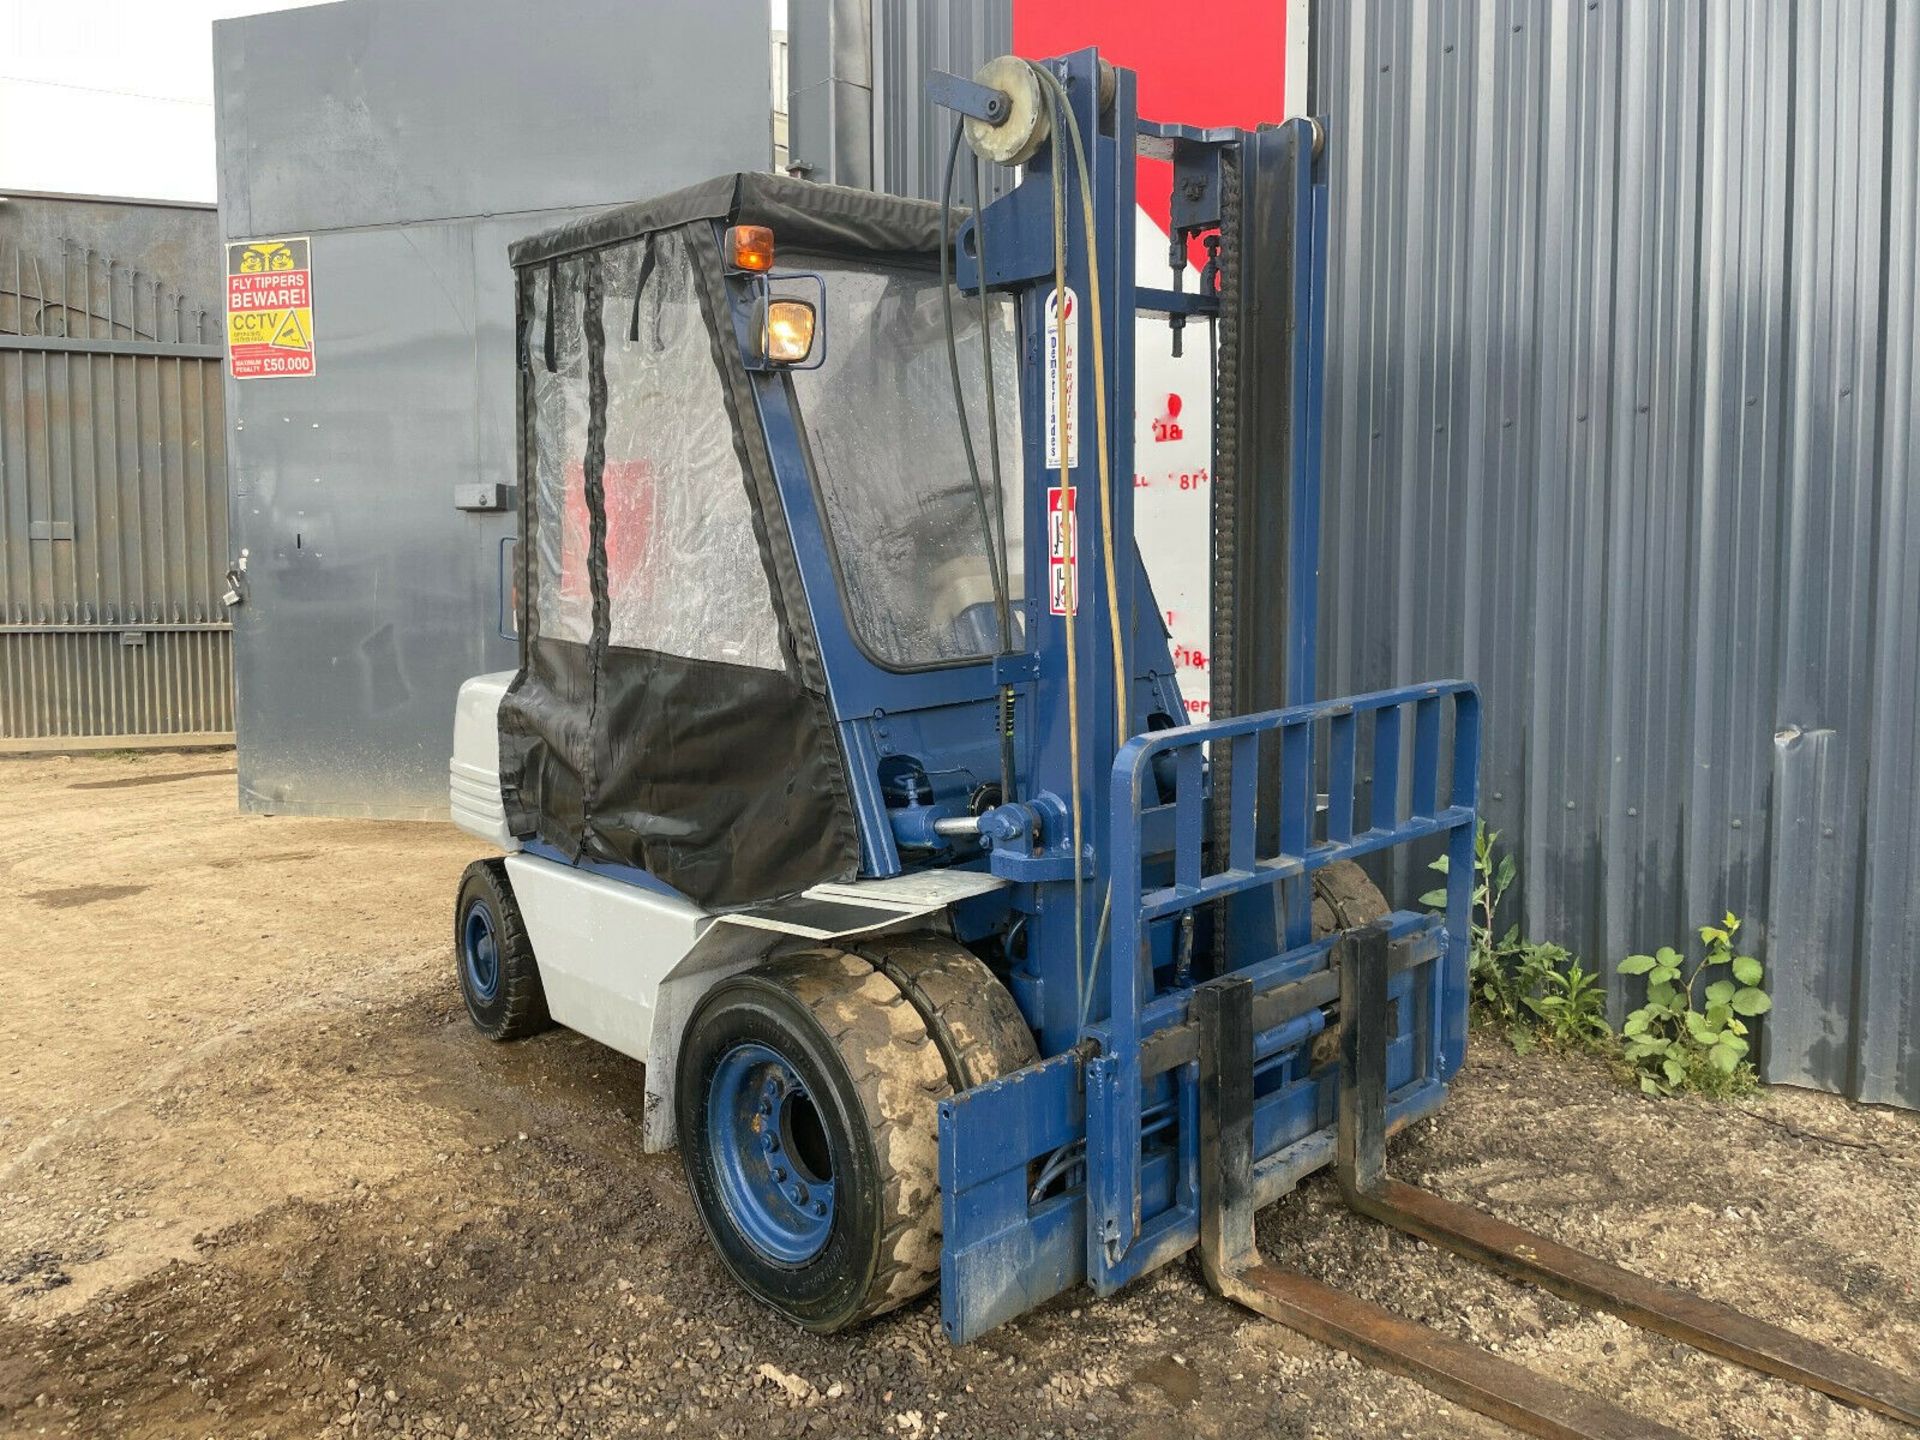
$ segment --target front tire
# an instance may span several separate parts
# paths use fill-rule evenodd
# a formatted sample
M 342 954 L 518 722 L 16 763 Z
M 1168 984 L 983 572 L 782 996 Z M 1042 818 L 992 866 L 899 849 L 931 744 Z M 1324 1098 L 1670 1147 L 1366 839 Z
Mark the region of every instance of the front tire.
M 519 1039 L 547 1028 L 551 1024 L 535 957 L 502 860 L 492 859 L 472 862 L 463 875 L 454 917 L 454 951 L 460 986 L 471 1022 L 484 1036 L 501 1041 Z
M 1312 885 L 1312 916 L 1313 934 L 1316 939 L 1341 931 L 1362 927 L 1389 914 L 1391 907 L 1383 894 L 1357 863 L 1342 859 L 1313 871 Z
M 859 944 L 856 951 L 894 982 L 916 1009 L 946 1063 L 949 1080 L 957 1094 L 1037 1063 L 1040 1058 L 1032 1033 L 1014 999 L 985 963 L 955 940 L 931 931 L 884 936 Z
M 857 1324 L 921 1294 L 937 1280 L 940 1250 L 940 1201 L 937 1172 L 937 1105 L 952 1093 L 944 1062 L 918 1014 L 896 985 L 863 959 L 834 949 L 805 950 L 724 980 L 705 995 L 688 1023 L 677 1062 L 676 1115 L 683 1162 L 701 1220 L 724 1263 L 746 1290 L 805 1328 L 822 1333 Z

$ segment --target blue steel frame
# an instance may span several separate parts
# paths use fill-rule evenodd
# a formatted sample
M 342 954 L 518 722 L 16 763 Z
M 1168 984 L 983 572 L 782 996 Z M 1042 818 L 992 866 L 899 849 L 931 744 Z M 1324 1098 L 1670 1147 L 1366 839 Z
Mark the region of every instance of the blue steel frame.
M 1066 753 L 1064 617 L 1028 617 L 1042 685 L 1029 794 L 1052 801 L 1036 844 L 997 844 L 992 868 L 1018 882 L 1013 908 L 1026 917 L 1028 948 L 1012 979 L 1047 1060 L 942 1105 L 943 1326 L 960 1344 L 1085 1278 L 1104 1295 L 1198 1242 L 1197 1063 L 1148 1068 L 1149 1041 L 1185 1021 L 1191 976 L 1182 949 L 1224 922 L 1227 898 L 1281 894 L 1286 925 L 1280 954 L 1245 954 L 1245 936 L 1210 935 L 1214 965 L 1240 968 L 1261 992 L 1301 986 L 1314 993 L 1256 1041 L 1255 1203 L 1266 1204 L 1334 1156 L 1335 1075 L 1312 1060 L 1312 1041 L 1333 1015 L 1329 941 L 1312 940 L 1309 877 L 1314 868 L 1406 843 L 1443 844 L 1452 861 L 1444 916 L 1393 915 L 1391 932 L 1409 955 L 1389 988 L 1398 1012 L 1389 1058 L 1389 1126 L 1397 1128 L 1437 1106 L 1465 1051 L 1469 917 L 1479 734 L 1478 692 L 1458 682 L 1313 704 L 1328 216 L 1325 174 L 1308 121 L 1294 121 L 1293 337 L 1286 711 L 1144 733 L 1136 708 L 1123 735 L 1114 728 L 1100 535 L 1086 524 L 1080 544 L 1082 708 L 1082 766 L 1076 774 Z M 1235 147 L 1242 133 L 1145 124 L 1136 117 L 1132 74 L 1118 69 L 1111 109 L 1098 113 L 1098 55 L 1088 50 L 1045 63 L 1063 80 L 1090 152 L 1110 395 L 1131 396 L 1135 315 L 1141 311 L 1203 315 L 1217 310 L 1216 298 L 1134 290 L 1134 154 L 1143 147 Z M 955 248 L 958 281 L 1014 291 L 1028 337 L 1041 336 L 1052 280 L 1051 154 L 1043 147 L 1014 191 L 983 212 L 988 272 L 982 277 L 966 230 Z M 1079 783 L 1089 817 L 1080 924 L 1092 935 L 1107 914 L 1111 940 L 1092 957 L 1094 995 L 1075 996 L 1074 912 L 1060 799 Z M 1028 575 L 1045 575 L 1045 494 L 1055 482 L 1040 452 L 1044 367 L 1031 349 L 1023 391 L 1027 430 Z M 1132 549 L 1132 407 L 1121 402 L 1108 414 L 1115 543 Z M 1208 747 L 1232 746 L 1231 854 L 1204 856 Z M 1074 478 L 1083 520 L 1098 513 L 1090 436 Z M 1281 746 L 1279 795 L 1257 795 L 1261 743 Z M 1278 854 L 1254 855 L 1257 811 L 1280 814 Z M 1133 614 L 1150 593 L 1127 565 L 1115 604 Z M 1085 244 L 1070 248 L 1067 284 L 1088 299 Z M 1079 228 L 1078 176 L 1062 177 L 1071 231 Z M 1083 385 L 1082 422 L 1095 410 Z
M 1235 968 L 1288 1004 L 1282 1020 L 1256 1039 L 1255 1196 L 1264 1205 L 1333 1158 L 1334 1073 L 1312 1059 L 1312 1039 L 1336 1019 L 1328 940 L 1311 939 L 1309 874 L 1322 865 L 1417 841 L 1444 846 L 1452 861 L 1444 916 L 1395 913 L 1390 924 L 1405 961 L 1389 987 L 1397 1012 L 1389 1055 L 1389 1126 L 1400 1126 L 1437 1106 L 1464 1053 L 1468 922 L 1479 732 L 1478 693 L 1460 681 L 1313 703 L 1328 192 L 1306 120 L 1295 135 L 1291 430 L 1287 710 L 1187 726 L 1163 629 L 1134 545 L 1132 403 L 1137 314 L 1215 315 L 1217 298 L 1135 288 L 1135 155 L 1143 148 L 1227 151 L 1244 135 L 1140 122 L 1132 72 L 1116 69 L 1110 105 L 1098 104 L 1100 59 L 1087 49 L 1044 63 L 1063 83 L 1087 151 L 1094 224 L 1089 248 L 1078 169 L 1063 147 L 1066 283 L 1078 298 L 1077 612 L 1056 616 L 1047 604 L 1049 489 L 1060 482 L 1045 462 L 1045 320 L 1054 281 L 1053 153 L 1044 145 L 1014 190 L 957 228 L 956 281 L 1011 294 L 1019 310 L 1026 596 L 1022 653 L 909 672 L 883 667 L 859 644 L 846 611 L 801 412 L 789 377 L 774 369 L 751 371 L 755 413 L 794 542 L 859 819 L 864 875 L 888 876 L 906 869 L 881 782 L 882 764 L 912 759 L 932 777 L 935 805 L 954 808 L 979 781 L 997 779 L 998 685 L 1015 686 L 1016 797 L 988 842 L 958 841 L 937 863 L 990 870 L 1011 883 L 954 923 L 962 939 L 994 941 L 1007 961 L 1009 986 L 1040 1041 L 1041 1063 L 942 1104 L 943 1325 L 961 1343 L 1083 1279 L 1104 1294 L 1189 1249 L 1198 1239 L 1196 1063 L 1164 1042 L 1186 1019 L 1194 967 Z M 1233 751 L 1230 854 L 1205 855 L 1209 746 Z M 1278 953 L 1265 953 L 1216 901 L 1276 895 L 1285 918 Z M 1109 590 L 1100 515 L 1096 387 L 1105 389 L 1115 584 Z M 748 355 L 754 279 L 728 280 L 735 335 Z M 1091 257 L 1098 256 L 1105 372 L 1093 373 Z M 1118 611 L 1129 704 L 1116 715 L 1110 605 Z M 1257 794 L 1261 745 L 1280 745 L 1279 793 Z M 1254 854 L 1257 814 L 1278 814 L 1278 852 Z M 1075 626 L 1080 713 L 1068 709 L 1067 626 Z M 1076 791 L 1085 817 L 1076 887 L 1071 812 Z
M 1113 762 L 1109 800 L 1122 838 L 1114 859 L 1113 955 L 1135 955 L 1134 965 L 1109 967 L 1108 1014 L 1086 1027 L 1083 1045 L 942 1104 L 943 1324 L 955 1343 L 965 1342 L 1085 1278 L 1103 1295 L 1190 1249 L 1198 1240 L 1197 1063 L 1147 1065 L 1148 1041 L 1185 1023 L 1192 989 L 1169 981 L 1168 946 L 1153 937 L 1218 900 L 1307 877 L 1321 866 L 1407 843 L 1439 840 L 1450 858 L 1447 908 L 1441 916 L 1394 912 L 1390 934 L 1411 956 L 1388 990 L 1400 1013 L 1389 1050 L 1389 1132 L 1435 1109 L 1465 1053 L 1469 921 L 1480 713 L 1476 688 L 1448 681 L 1164 731 L 1131 739 Z M 1264 1206 L 1333 1158 L 1337 1073 L 1312 1059 L 1312 1041 L 1335 1016 L 1330 936 L 1241 967 L 1259 993 L 1299 986 L 1307 992 L 1294 1012 L 1255 1039 L 1255 1204 Z M 1234 747 L 1230 854 L 1205 856 L 1206 746 Z M 1256 794 L 1257 752 L 1265 742 L 1282 746 L 1280 794 Z M 1280 850 L 1269 856 L 1255 853 L 1255 809 L 1280 806 Z M 1171 756 L 1176 786 L 1169 800 L 1154 761 Z M 1171 844 L 1156 854 L 1154 834 L 1171 834 Z
M 1155 1077 L 1142 1071 L 1142 1040 L 1152 1031 L 1184 1022 L 1190 991 L 1155 987 L 1148 932 L 1213 900 L 1306 879 L 1315 868 L 1401 844 L 1440 838 L 1449 856 L 1448 904 L 1441 928 L 1431 918 L 1398 914 L 1395 937 L 1430 942 L 1413 982 L 1430 1023 L 1415 1026 L 1404 1014 L 1395 1045 L 1412 1044 L 1414 1064 L 1402 1070 L 1390 1052 L 1389 1084 L 1408 1091 L 1393 1104 L 1433 1096 L 1458 1069 L 1465 1047 L 1469 920 L 1479 739 L 1479 694 L 1464 682 L 1446 682 L 1210 723 L 1129 741 L 1114 762 L 1110 802 L 1115 814 L 1133 817 L 1114 856 L 1114 956 L 1139 956 L 1136 966 L 1111 966 L 1108 1019 L 1090 1030 L 1102 1052 L 1088 1064 L 1089 1272 L 1098 1289 L 1112 1289 L 1196 1243 L 1198 1220 L 1191 1177 L 1152 1224 L 1143 1222 L 1141 1188 L 1143 1094 Z M 1173 873 L 1144 891 L 1147 857 L 1142 852 L 1153 758 L 1175 756 Z M 1203 856 L 1205 778 L 1202 746 L 1232 747 L 1231 839 L 1227 857 Z M 1284 954 L 1245 967 L 1258 993 L 1327 969 L 1330 941 L 1313 942 L 1310 926 L 1288 936 Z M 1309 1039 L 1325 1021 L 1317 1007 L 1256 1040 L 1256 1065 Z M 1258 749 L 1272 739 L 1281 745 L 1280 795 L 1257 796 Z M 1256 853 L 1255 809 L 1277 802 L 1281 818 L 1278 854 Z M 1401 809 L 1402 714 L 1413 712 L 1411 782 Z M 1440 803 L 1442 722 L 1452 721 L 1447 801 Z M 1371 718 L 1367 768 L 1360 767 L 1361 716 Z M 1331 1106 L 1333 1080 L 1310 1079 L 1317 1118 L 1322 1085 Z M 1190 1104 L 1197 1071 L 1180 1076 L 1183 1109 Z M 1193 1138 L 1181 1135 L 1181 1163 L 1190 1178 Z M 1315 783 L 1316 749 L 1323 758 L 1324 791 Z M 1261 1101 L 1270 1109 L 1284 1103 L 1285 1087 Z M 1266 1157 L 1262 1134 L 1256 1106 L 1256 1156 Z M 1364 811 L 1358 799 L 1362 775 L 1370 777 Z

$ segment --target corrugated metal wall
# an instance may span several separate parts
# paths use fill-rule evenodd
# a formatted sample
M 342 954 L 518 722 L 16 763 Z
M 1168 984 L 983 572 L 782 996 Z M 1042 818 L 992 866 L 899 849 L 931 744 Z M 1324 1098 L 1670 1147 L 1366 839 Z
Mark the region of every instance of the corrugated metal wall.
M 791 156 L 809 178 L 866 186 L 886 193 L 939 199 L 950 134 L 952 115 L 931 105 L 924 92 L 928 75 L 936 69 L 970 76 L 983 62 L 1012 50 L 1012 0 L 789 0 L 788 15 L 792 49 L 790 116 Z M 983 181 L 990 195 L 1001 193 L 1011 174 L 990 164 Z M 964 167 L 956 181 L 956 204 L 965 204 L 969 192 Z
M 163 736 L 222 737 L 233 729 L 232 636 L 219 598 L 228 558 L 219 320 L 159 276 L 100 252 L 93 239 L 61 237 L 56 244 L 0 243 L 0 747 L 17 748 L 51 740 Z M 181 216 L 147 218 L 138 206 L 32 197 L 9 203 L 36 213 L 9 227 L 24 243 L 44 239 L 35 221 L 58 217 L 85 227 L 105 209 L 116 241 L 173 245 Z M 205 246 L 214 244 L 212 214 L 198 217 Z
M 969 76 L 985 61 L 1012 51 L 1011 0 L 884 0 L 874 7 L 873 45 L 875 188 L 888 193 L 939 199 L 953 115 L 930 104 L 924 91 L 929 74 L 937 70 Z M 990 164 L 984 167 L 983 185 L 990 195 L 1000 193 L 1011 173 Z M 954 202 L 964 205 L 969 194 L 964 153 Z
M 1313 108 L 1329 116 L 1333 169 L 1323 686 L 1331 694 L 1443 674 L 1477 678 L 1488 699 L 1484 805 L 1522 867 L 1512 919 L 1607 966 L 1731 908 L 1746 918 L 1777 1000 L 1761 1055 L 1765 1077 L 1920 1107 L 1920 379 L 1915 362 L 1920 246 L 1920 6 L 1883 0 L 1809 4 L 1518 0 L 1316 5 Z

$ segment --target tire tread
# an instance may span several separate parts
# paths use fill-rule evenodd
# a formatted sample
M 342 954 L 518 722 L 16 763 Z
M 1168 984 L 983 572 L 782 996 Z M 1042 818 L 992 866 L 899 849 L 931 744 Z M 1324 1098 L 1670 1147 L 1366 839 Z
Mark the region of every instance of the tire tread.
M 930 931 L 882 936 L 862 943 L 855 950 L 895 983 L 918 1012 L 940 1050 L 956 1094 L 1039 1061 L 1032 1033 L 1011 994 L 983 961 L 952 938 Z
M 487 887 L 498 928 L 497 943 L 501 968 L 500 983 L 504 1002 L 499 1020 L 485 1024 L 467 1007 L 477 1029 L 490 1038 L 503 1042 L 525 1038 L 550 1027 L 551 1021 L 531 941 L 515 898 L 503 858 L 496 857 L 472 862 L 463 875 L 454 921 L 456 961 L 461 963 L 462 930 L 468 887 L 479 877 Z
M 1355 861 L 1339 860 L 1315 870 L 1312 881 L 1312 906 L 1313 934 L 1317 938 L 1342 930 L 1360 927 L 1389 913 L 1391 908 L 1381 891 Z
M 865 959 L 845 951 L 823 948 L 795 952 L 769 963 L 757 973 L 787 989 L 809 1010 L 844 1062 L 868 1121 L 882 1180 L 884 1221 L 875 1267 L 862 1302 L 833 1328 L 863 1323 L 925 1292 L 938 1280 L 941 1238 L 937 1143 L 937 1105 L 952 1094 L 945 1063 L 918 1012 L 896 984 Z

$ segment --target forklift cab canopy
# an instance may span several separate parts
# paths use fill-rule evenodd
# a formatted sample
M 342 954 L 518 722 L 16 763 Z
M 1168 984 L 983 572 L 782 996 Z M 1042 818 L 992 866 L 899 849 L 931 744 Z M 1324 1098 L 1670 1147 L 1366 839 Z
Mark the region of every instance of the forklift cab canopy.
M 519 347 L 520 669 L 500 708 L 501 793 L 512 833 L 578 862 L 640 868 L 711 910 L 746 905 L 857 874 L 862 848 L 828 678 L 755 384 L 778 383 L 801 418 L 801 432 L 776 442 L 801 450 L 812 479 L 813 513 L 795 518 L 805 544 L 828 543 L 841 593 L 837 600 L 867 661 L 905 671 L 981 659 L 996 649 L 986 544 L 955 416 L 939 293 L 940 209 L 930 203 L 746 172 L 580 219 L 515 244 Z M 809 368 L 756 377 L 744 345 L 746 280 L 726 265 L 723 236 L 735 224 L 768 226 L 776 243 L 776 276 L 802 271 L 827 302 Z M 992 319 L 1004 466 L 1017 474 L 1018 410 L 1012 305 L 999 304 Z M 970 408 L 982 406 L 979 313 L 970 303 L 956 313 Z M 1017 504 L 1006 526 L 1016 573 L 1020 551 Z

